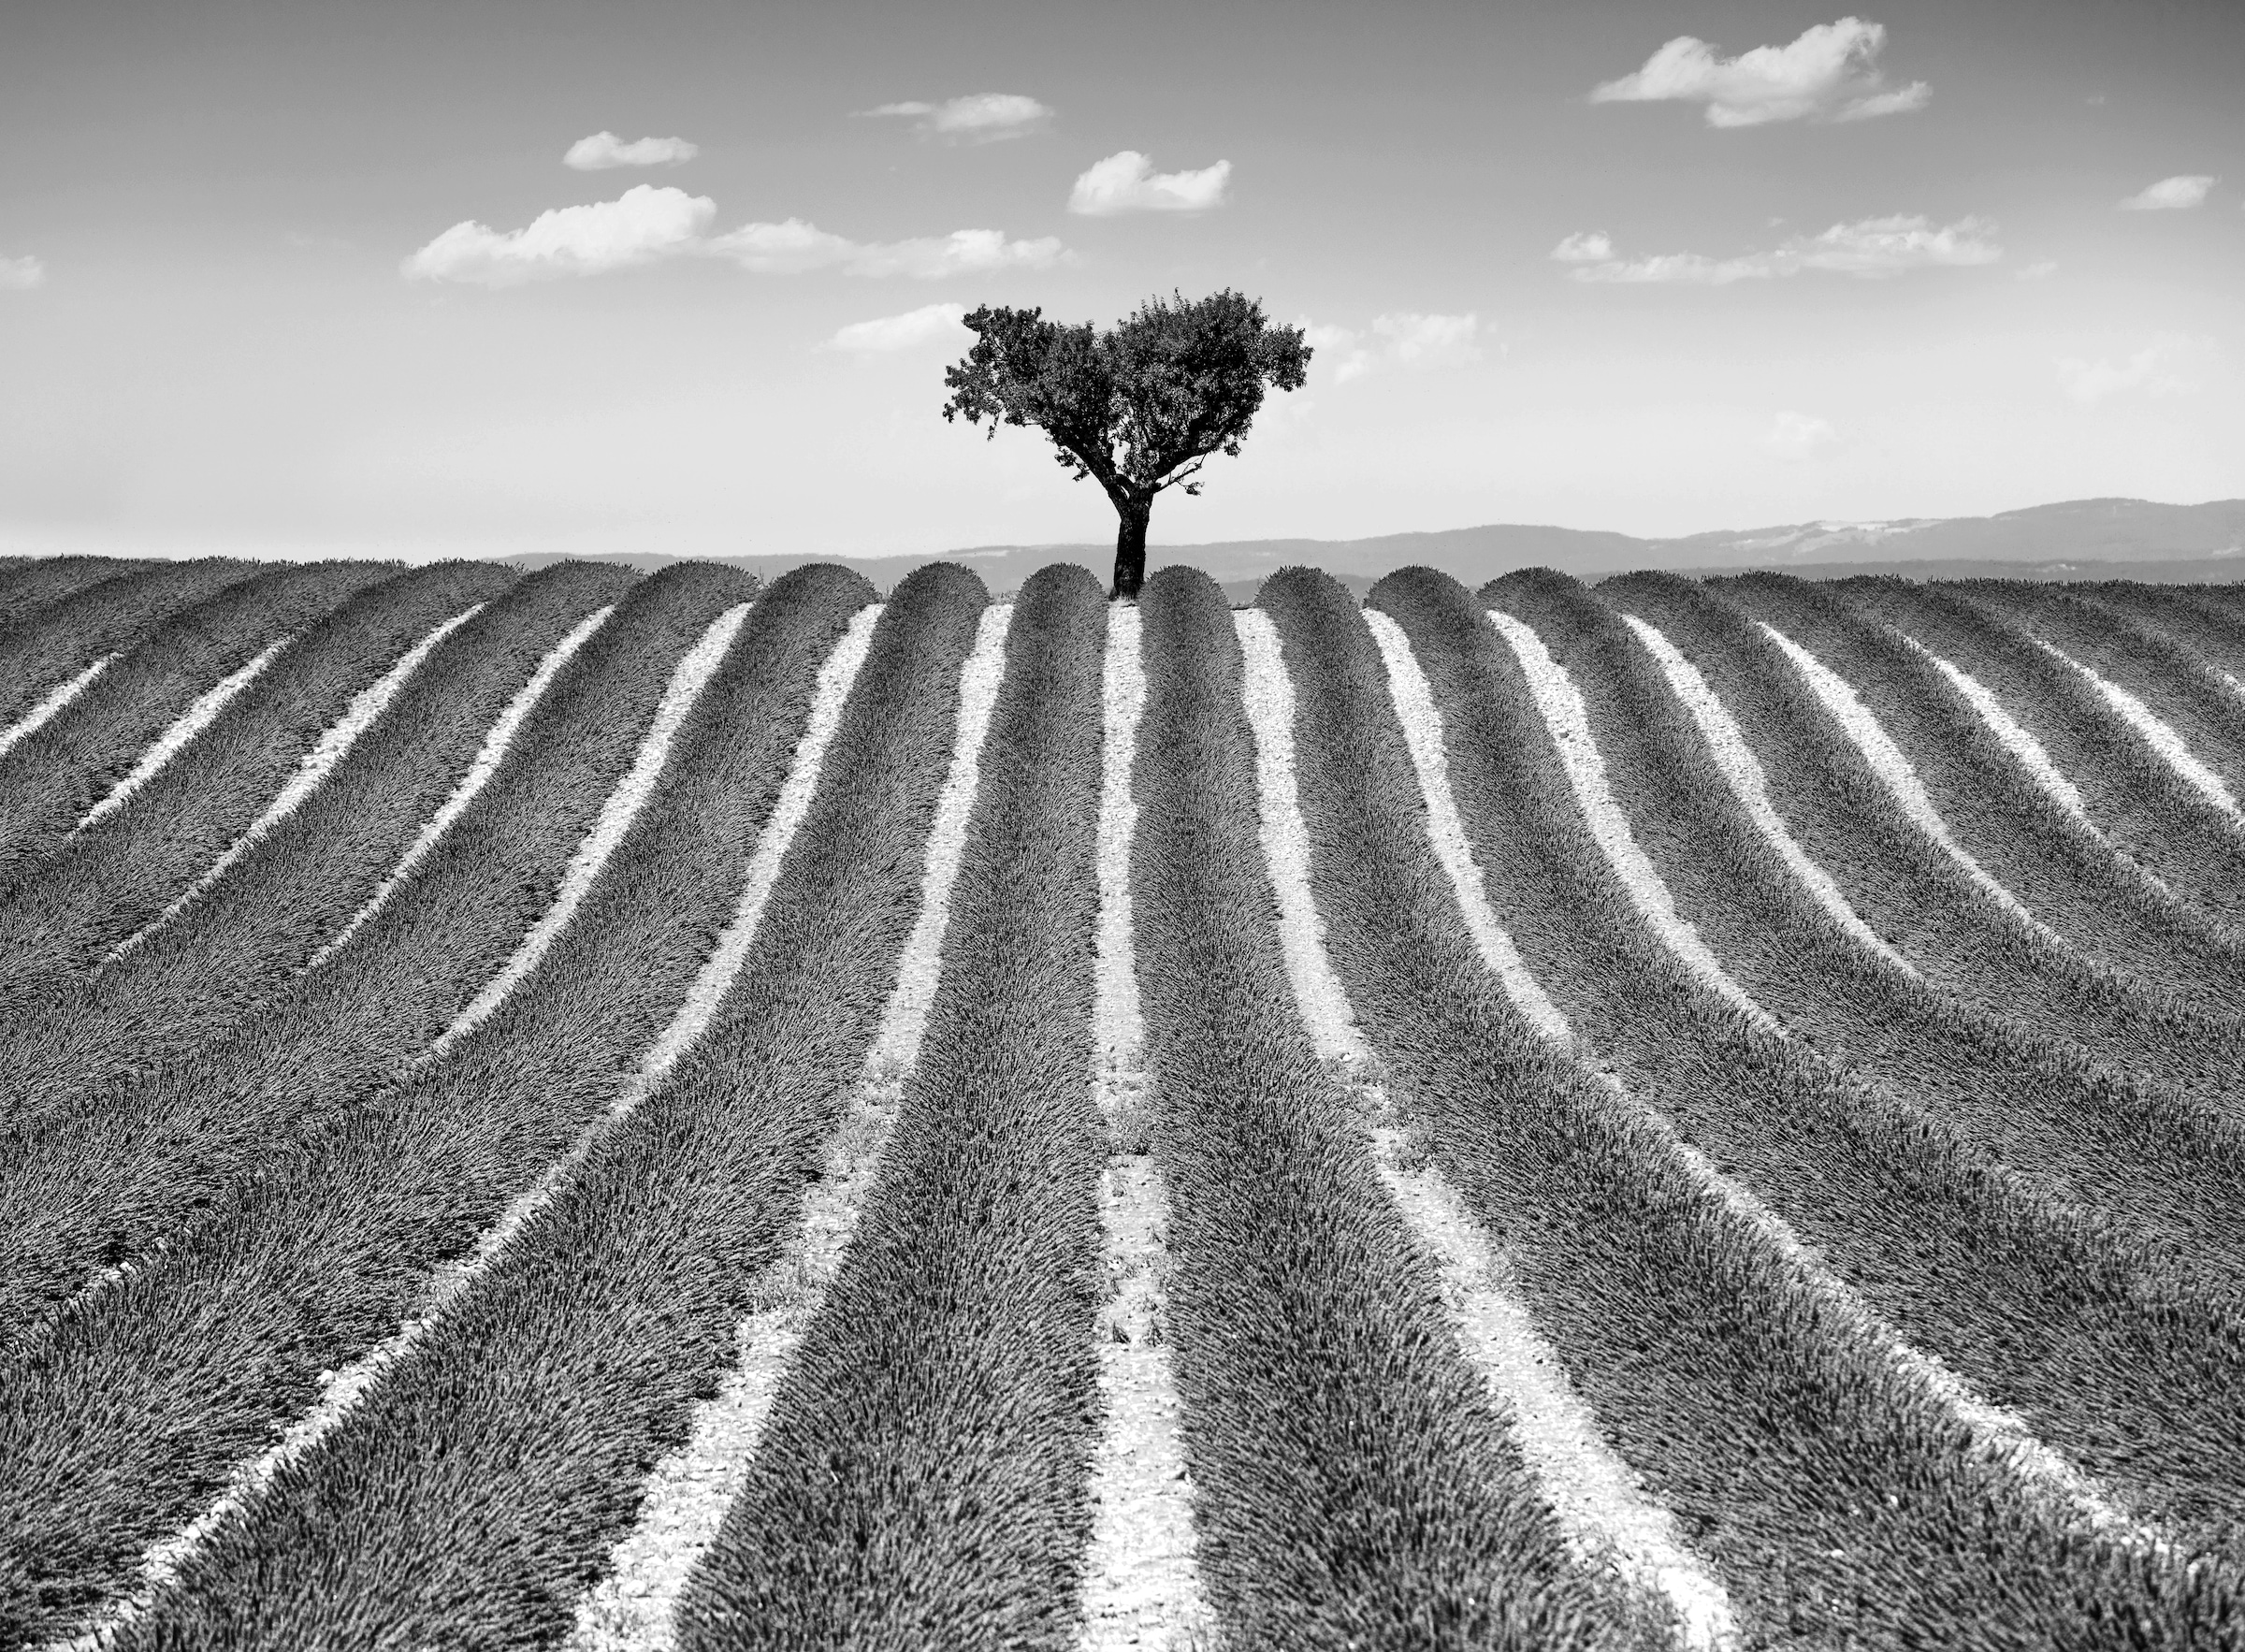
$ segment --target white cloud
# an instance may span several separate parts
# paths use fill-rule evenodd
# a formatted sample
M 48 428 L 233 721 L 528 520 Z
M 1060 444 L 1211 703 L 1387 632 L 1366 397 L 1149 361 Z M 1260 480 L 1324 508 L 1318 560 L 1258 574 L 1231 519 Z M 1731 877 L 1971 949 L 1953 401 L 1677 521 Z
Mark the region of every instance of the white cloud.
M 1631 261 L 1615 257 L 1603 236 L 1571 236 L 1553 255 L 1574 247 L 1572 279 L 1597 283 L 1725 285 L 1743 281 L 1784 278 L 1813 269 L 1874 279 L 1923 268 L 1981 266 L 2002 259 L 1994 224 L 1973 215 L 1938 227 L 1923 215 L 1893 215 L 1836 225 L 1815 235 L 1792 237 L 1775 249 L 1720 260 L 1695 254 L 1659 254 Z M 1602 245 L 1610 255 L 1593 263 L 1579 260 L 1594 246 Z
M 1971 215 L 1937 228 L 1923 215 L 1892 215 L 1832 226 L 1812 238 L 1796 238 L 1780 249 L 1780 256 L 1797 256 L 1803 267 L 1866 276 L 1883 276 L 1916 268 L 1941 266 L 1978 266 L 1999 261 L 2002 255 L 1993 223 Z
M 500 232 L 474 221 L 464 221 L 444 231 L 405 261 L 402 271 L 410 278 L 503 286 L 546 277 L 592 274 L 645 264 L 695 250 L 716 210 L 714 200 L 674 188 L 641 184 L 629 189 L 617 200 L 548 210 L 522 230 Z
M 1688 35 L 1669 40 L 1635 73 L 1600 84 L 1590 94 L 1592 102 L 1684 101 L 1702 103 L 1710 126 L 1739 127 L 1799 119 L 1853 121 L 1919 109 L 1930 100 L 1930 86 L 1921 81 L 1887 91 L 1876 62 L 1885 39 L 1885 26 L 1850 16 L 1808 28 L 1789 46 L 1760 46 L 1729 60 L 1720 57 L 1716 47 Z
M 1823 418 L 1789 410 L 1778 413 L 1762 440 L 1763 447 L 1776 457 L 1790 461 L 1801 461 L 1816 457 L 1832 448 L 1838 442 L 1838 432 L 1831 423 Z
M 2116 360 L 2108 359 L 2061 358 L 2056 364 L 2059 382 L 2066 395 L 2087 408 L 2119 396 L 2138 392 L 2154 397 L 2186 393 L 2198 388 L 2194 370 L 2213 354 L 2212 340 L 2173 333 L 2154 333 L 2142 347 Z
M 706 251 L 730 259 L 744 268 L 758 273 L 792 273 L 843 264 L 857 249 L 857 244 L 800 219 L 792 218 L 776 223 L 752 222 L 706 242 Z
M 776 224 L 752 223 L 708 241 L 706 250 L 759 273 L 785 273 L 836 267 L 850 273 L 872 276 L 900 275 L 926 279 L 1014 268 L 1045 268 L 1064 260 L 1066 252 L 1056 238 L 1009 241 L 1000 230 L 963 229 L 943 237 L 916 238 L 891 242 L 854 242 L 796 218 Z
M 0 290 L 27 291 L 44 284 L 47 273 L 43 261 L 36 256 L 25 255 L 17 257 L 0 257 Z
M 1613 242 L 1607 233 L 1601 232 L 1577 232 L 1565 237 L 1549 254 L 1554 260 L 1572 264 L 1605 262 L 1613 259 L 1615 254 Z
M 941 103 L 913 101 L 893 103 L 857 112 L 869 117 L 915 117 L 921 134 L 973 142 L 985 142 L 1021 137 L 1038 130 L 1050 121 L 1055 111 L 1033 97 L 1016 94 L 988 93 L 956 97 Z
M 680 164 L 699 154 L 699 146 L 681 138 L 645 137 L 627 143 L 614 133 L 605 130 L 575 141 L 563 155 L 564 165 L 578 170 L 593 170 Z
M 406 260 L 402 268 L 409 278 L 505 286 L 546 277 L 593 274 L 688 255 L 720 256 L 756 273 L 789 273 L 831 268 L 869 276 L 901 275 L 927 279 L 1014 268 L 1045 268 L 1066 259 L 1066 251 L 1056 238 L 1009 241 L 1001 231 L 978 228 L 891 242 L 857 242 L 794 217 L 778 223 L 754 222 L 713 238 L 706 234 L 716 203 L 672 187 L 632 186 L 616 200 L 547 210 L 520 231 L 501 232 L 471 221 L 455 225 Z
M 1125 150 L 1094 164 L 1074 181 L 1067 210 L 1083 215 L 1113 215 L 1133 210 L 1204 210 L 1221 204 L 1231 168 L 1227 159 L 1199 170 L 1159 174 L 1151 173 L 1150 158 L 1137 152 Z
M 2168 210 L 2195 209 L 2203 203 L 2217 179 L 2210 175 L 2178 175 L 2156 181 L 2118 203 L 2122 209 L 2132 210 Z
M 2020 268 L 2015 273 L 2015 279 L 2021 281 L 2039 281 L 2053 275 L 2059 267 L 2055 260 L 2040 260 Z
M 1312 360 L 1329 369 L 1336 384 L 1344 384 L 1376 370 L 1392 368 L 1425 369 L 1468 365 L 1484 358 L 1477 341 L 1479 325 L 1476 313 L 1456 314 L 1390 312 L 1374 317 L 1367 332 L 1301 320 L 1306 341 L 1317 354 Z
M 947 343 L 968 336 L 962 323 L 965 308 L 957 302 L 931 304 L 901 314 L 843 326 L 827 342 L 827 348 L 860 355 L 899 352 L 939 341 Z

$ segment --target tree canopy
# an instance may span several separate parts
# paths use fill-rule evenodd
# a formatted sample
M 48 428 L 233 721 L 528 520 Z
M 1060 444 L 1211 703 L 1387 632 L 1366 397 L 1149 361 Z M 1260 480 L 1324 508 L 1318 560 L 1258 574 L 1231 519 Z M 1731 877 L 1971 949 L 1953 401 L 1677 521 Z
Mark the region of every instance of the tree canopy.
M 1268 388 L 1300 388 L 1311 353 L 1299 328 L 1269 325 L 1258 302 L 1228 289 L 1199 300 L 1152 298 L 1110 330 L 1047 321 L 1041 310 L 982 306 L 963 318 L 978 341 L 965 356 L 946 370 L 945 418 L 988 425 L 992 439 L 1001 425 L 1040 427 L 1073 477 L 1097 481 L 1120 514 L 1115 594 L 1135 596 L 1143 572 L 1145 532 L 1153 499 L 1171 485 L 1197 495 L 1205 461 L 1217 454 L 1236 456 Z

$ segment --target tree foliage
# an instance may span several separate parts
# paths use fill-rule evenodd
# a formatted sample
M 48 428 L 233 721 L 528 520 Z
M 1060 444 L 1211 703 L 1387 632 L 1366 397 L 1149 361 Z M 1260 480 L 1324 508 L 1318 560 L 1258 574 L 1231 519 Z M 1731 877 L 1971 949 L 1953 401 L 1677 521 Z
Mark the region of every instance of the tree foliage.
M 1268 389 L 1300 388 L 1311 353 L 1299 328 L 1269 325 L 1258 302 L 1228 289 L 1199 300 L 1153 298 L 1108 331 L 1047 321 L 1039 309 L 982 306 L 963 319 L 978 340 L 966 355 L 946 370 L 945 418 L 988 425 L 991 438 L 1002 425 L 1041 428 L 1074 478 L 1097 481 L 1121 515 L 1117 589 L 1133 595 L 1137 578 L 1123 565 L 1134 555 L 1142 569 L 1145 524 L 1154 497 L 1171 485 L 1197 495 L 1205 461 L 1214 455 L 1237 456 Z

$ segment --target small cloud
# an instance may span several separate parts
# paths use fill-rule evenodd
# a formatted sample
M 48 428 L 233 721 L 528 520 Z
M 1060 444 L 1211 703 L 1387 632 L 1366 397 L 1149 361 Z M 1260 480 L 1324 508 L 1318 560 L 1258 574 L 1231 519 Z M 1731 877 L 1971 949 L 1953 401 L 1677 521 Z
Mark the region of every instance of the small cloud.
M 2065 395 L 2085 407 L 2093 407 L 2115 397 L 2136 393 L 2158 397 L 2187 393 L 2198 387 L 2193 370 L 2212 355 L 2212 340 L 2172 333 L 2153 334 L 2142 347 L 2118 359 L 2061 358 L 2056 364 L 2058 379 Z
M 1613 259 L 1615 255 L 1613 243 L 1609 236 L 1602 232 L 1576 232 L 1566 237 L 1554 248 L 1549 255 L 1554 260 L 1572 264 L 1605 262 Z
M 1012 94 L 988 93 L 957 97 L 939 104 L 923 101 L 896 102 L 856 112 L 862 116 L 915 118 L 921 135 L 972 142 L 985 142 L 1022 137 L 1040 129 L 1050 122 L 1055 111 L 1033 97 Z
M 1000 230 L 963 229 L 943 237 L 916 238 L 893 242 L 855 242 L 796 218 L 778 223 L 752 223 L 708 241 L 706 250 L 758 273 L 789 273 L 837 267 L 850 273 L 873 276 L 900 275 L 926 279 L 1014 268 L 1043 268 L 1063 261 L 1067 254 L 1057 238 L 1009 241 Z
M 638 266 L 695 250 L 716 210 L 714 200 L 674 188 L 640 185 L 628 189 L 617 200 L 548 210 L 521 230 L 501 233 L 475 221 L 463 221 L 443 232 L 403 262 L 403 273 L 412 279 L 463 282 L 496 287 L 564 275 L 588 275 Z
M 792 218 L 775 223 L 755 221 L 710 240 L 705 249 L 755 273 L 795 273 L 842 264 L 858 250 L 857 244 L 800 219 Z
M 2213 175 L 2178 175 L 2159 181 L 2117 203 L 2124 210 L 2173 210 L 2195 209 L 2204 202 L 2217 180 Z
M 1398 312 L 1374 317 L 1371 331 L 1382 341 L 1385 353 L 1399 365 L 1413 367 L 1465 365 L 1481 359 L 1482 353 L 1475 342 L 1479 326 L 1476 313 L 1453 314 Z
M 714 238 L 706 233 L 716 204 L 674 188 L 642 184 L 626 191 L 618 200 L 547 210 L 522 230 L 502 233 L 472 221 L 455 225 L 404 262 L 408 277 L 504 287 L 545 277 L 595 274 L 688 255 L 717 256 L 755 273 L 794 273 L 829 268 L 871 276 L 902 275 L 925 279 L 1016 268 L 1045 268 L 1068 258 L 1057 238 L 1011 241 L 999 230 L 975 228 L 890 242 L 858 242 L 800 219 L 750 223 Z
M 1343 384 L 1384 369 L 1429 369 L 1469 365 L 1484 358 L 1478 341 L 1478 317 L 1473 312 L 1461 314 L 1388 312 L 1373 318 L 1367 332 L 1301 320 L 1306 341 L 1329 370 L 1336 384 Z
M 0 290 L 28 291 L 44 285 L 47 276 L 46 266 L 37 256 L 26 256 L 0 257 Z
M 682 164 L 700 153 L 699 146 L 681 138 L 646 137 L 629 142 L 622 141 L 616 134 L 605 130 L 575 141 L 563 155 L 564 164 L 572 168 L 588 171 Z
M 2015 279 L 2021 281 L 2036 281 L 2046 279 L 2055 273 L 2059 267 L 2054 260 L 2041 260 L 2022 267 L 2015 272 Z
M 1727 60 L 1715 46 L 1689 36 L 1674 37 L 1658 50 L 1637 72 L 1599 85 L 1589 94 L 1592 102 L 1686 101 L 1703 104 L 1707 123 L 1718 127 L 1740 127 L 1800 119 L 1847 122 L 1917 110 L 1927 106 L 1932 89 L 1922 80 L 1889 91 L 1876 64 L 1887 34 L 1883 25 L 1850 17 L 1808 28 L 1789 46 L 1761 46 Z
M 1812 238 L 1796 238 L 1779 250 L 1779 256 L 1797 256 L 1804 267 L 1866 276 L 1883 276 L 1920 267 L 1984 265 L 2001 260 L 1994 224 L 1972 215 L 1937 228 L 1923 215 L 1893 215 L 1834 225 Z
M 1137 152 L 1125 150 L 1095 163 L 1074 181 L 1067 210 L 1076 214 L 1104 216 L 1139 210 L 1201 211 L 1221 205 L 1231 167 L 1227 159 L 1199 170 L 1159 174 L 1151 172 L 1150 158 Z
M 1919 268 L 1980 266 L 1999 261 L 2003 255 L 1992 222 L 1972 215 L 1938 227 L 1923 215 L 1891 215 L 1833 225 L 1813 236 L 1794 236 L 1772 250 L 1720 260 L 1695 254 L 1658 254 L 1631 261 L 1611 255 L 1594 262 L 1571 256 L 1572 279 L 1593 283 L 1728 285 L 1742 281 L 1780 279 L 1813 269 L 1871 279 L 1889 277 Z M 1604 242 L 1599 238 L 1570 238 L 1561 250 L 1576 240 Z
M 894 353 L 966 336 L 963 322 L 965 308 L 957 302 L 932 304 L 905 313 L 844 326 L 827 342 L 826 348 L 856 355 Z
M 1837 444 L 1840 436 L 1834 427 L 1823 418 L 1789 410 L 1778 412 L 1762 440 L 1764 449 L 1780 459 L 1795 462 L 1815 458 Z

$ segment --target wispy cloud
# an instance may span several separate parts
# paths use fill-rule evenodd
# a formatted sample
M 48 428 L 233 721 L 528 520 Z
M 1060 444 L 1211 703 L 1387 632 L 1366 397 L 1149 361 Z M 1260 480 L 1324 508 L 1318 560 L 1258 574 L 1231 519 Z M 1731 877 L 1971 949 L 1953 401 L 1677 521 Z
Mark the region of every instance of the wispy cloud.
M 999 230 L 978 228 L 888 242 L 860 242 L 821 229 L 806 221 L 754 222 L 713 238 L 707 232 L 716 210 L 714 201 L 670 186 L 634 185 L 616 200 L 547 210 L 520 231 L 501 232 L 470 220 L 452 226 L 405 261 L 402 270 L 411 278 L 506 287 L 543 278 L 596 274 L 690 255 L 718 256 L 757 273 L 788 273 L 827 268 L 871 276 L 898 275 L 926 279 L 1014 268 L 1044 268 L 1063 260 L 1066 253 L 1058 239 L 1009 239 Z
M 1387 369 L 1428 369 L 1467 365 L 1483 359 L 1477 314 L 1388 312 L 1375 317 L 1365 331 L 1302 321 L 1306 339 L 1339 384 Z
M 46 268 L 42 260 L 36 256 L 0 257 L 0 290 L 28 291 L 44 284 L 47 275 Z
M 1094 163 L 1074 181 L 1067 210 L 1077 214 L 1101 216 L 1145 210 L 1202 211 L 1221 204 L 1231 169 L 1229 160 L 1220 160 L 1206 168 L 1161 174 L 1152 172 L 1150 158 L 1137 152 L 1125 150 Z
M 1554 248 L 1550 255 L 1554 260 L 1570 264 L 1600 263 L 1612 260 L 1615 256 L 1614 243 L 1605 232 L 1576 232 L 1566 237 Z
M 917 238 L 889 242 L 859 242 L 826 232 L 801 219 L 751 224 L 709 240 L 706 250 L 758 273 L 787 273 L 831 268 L 866 276 L 903 276 L 926 279 L 1017 268 L 1044 268 L 1062 261 L 1066 254 L 1058 239 L 1009 239 L 994 229 L 962 229 L 942 237 Z
M 2132 210 L 2172 210 L 2195 209 L 2202 204 L 2218 180 L 2213 175 L 2178 175 L 2156 181 L 2118 203 L 2122 209 Z
M 1780 459 L 1796 462 L 1814 458 L 1832 448 L 1840 438 L 1836 429 L 1827 419 L 1791 410 L 1778 412 L 1762 440 L 1764 449 Z
M 1595 283 L 1727 285 L 1743 281 L 1778 279 L 1815 269 L 1876 280 L 1923 268 L 1981 266 L 2002 259 L 1993 223 L 1973 215 L 1938 227 L 1923 215 L 1895 215 L 1836 225 L 1816 235 L 1794 237 L 1774 249 L 1721 259 L 1690 253 L 1659 254 L 1630 261 L 1613 255 L 1611 244 L 1603 235 L 1572 235 L 1552 252 L 1552 258 L 1572 265 L 1572 279 Z
M 888 104 L 858 112 L 862 116 L 913 118 L 921 135 L 971 142 L 986 142 L 1023 137 L 1038 130 L 1050 122 L 1055 111 L 1035 98 L 1018 94 L 988 93 L 956 97 L 943 102 L 909 101 Z
M 2156 397 L 2186 393 L 2198 388 L 2194 371 L 2214 353 L 2212 340 L 2165 331 L 2151 335 L 2141 347 L 2117 359 L 2064 357 L 2055 363 L 2060 386 L 2070 399 L 2086 407 L 2093 407 L 2117 397 L 2139 393 Z
M 937 342 L 949 343 L 968 335 L 962 323 L 965 308 L 957 302 L 931 304 L 901 314 L 860 322 L 840 327 L 826 343 L 829 349 L 857 355 L 886 354 L 913 349 Z
M 699 146 L 679 137 L 645 137 L 627 143 L 613 133 L 605 130 L 573 142 L 562 158 L 566 167 L 585 171 L 674 165 L 692 159 L 700 152 Z
M 627 190 L 617 200 L 548 210 L 523 229 L 503 233 L 473 221 L 463 221 L 443 232 L 406 260 L 402 270 L 410 278 L 505 287 L 542 278 L 594 274 L 648 264 L 697 250 L 716 210 L 714 200 L 672 187 L 641 184 Z
M 2059 267 L 2055 260 L 2045 260 L 2035 261 L 2015 270 L 2015 279 L 2021 281 L 2039 281 L 2049 278 L 2056 272 Z
M 1920 80 L 1890 91 L 1876 63 L 1886 37 L 1885 26 L 1850 16 L 1809 28 L 1788 46 L 1761 46 L 1726 60 L 1712 44 L 1689 36 L 1676 36 L 1658 49 L 1638 71 L 1597 86 L 1589 95 L 1594 102 L 1684 101 L 1702 104 L 1709 125 L 1741 127 L 1792 120 L 1855 121 L 1923 109 L 1931 96 L 1931 86 Z

